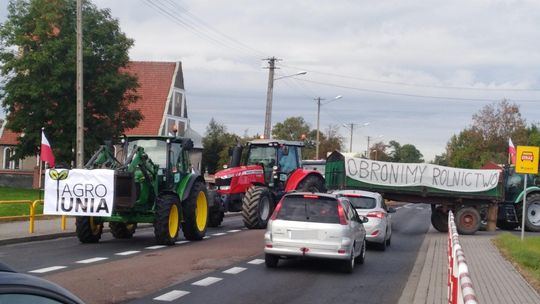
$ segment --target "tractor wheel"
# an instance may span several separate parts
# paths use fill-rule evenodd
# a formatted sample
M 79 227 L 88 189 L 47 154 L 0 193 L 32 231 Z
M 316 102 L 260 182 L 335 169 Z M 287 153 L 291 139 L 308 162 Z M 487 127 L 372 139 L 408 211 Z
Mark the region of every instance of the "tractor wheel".
M 96 243 L 100 240 L 102 233 L 103 227 L 103 223 L 97 222 L 95 217 L 76 217 L 76 231 L 78 239 L 82 243 Z
M 222 211 L 213 211 L 215 212 L 210 212 L 208 222 L 208 226 L 211 227 L 216 227 L 220 226 L 224 218 L 224 212 Z
M 172 195 L 165 195 L 156 199 L 154 227 L 154 231 L 156 242 L 161 245 L 172 245 L 176 242 L 178 235 L 180 218 L 179 201 L 177 197 Z
M 455 220 L 458 233 L 462 235 L 471 235 L 475 233 L 479 230 L 481 223 L 481 217 L 479 212 L 476 208 L 472 207 L 463 207 L 456 212 Z
M 130 223 L 110 222 L 109 225 L 110 230 L 113 236 L 118 239 L 127 239 L 132 238 L 132 237 L 135 232 L 137 225 L 137 223 Z
M 441 232 L 448 232 L 448 214 L 444 212 L 437 208 L 436 208 L 432 210 L 431 219 L 432 226 L 438 231 Z
M 263 186 L 252 186 L 247 191 L 243 199 L 242 212 L 243 221 L 246 227 L 250 229 L 261 229 L 265 228 L 272 213 L 274 206 L 273 198 L 268 188 Z
M 537 194 L 532 194 L 527 197 L 526 203 L 526 207 L 525 228 L 529 231 L 540 232 L 540 194 L 536 193 Z M 517 215 L 521 223 L 522 213 L 522 203 L 520 202 L 516 207 Z
M 300 182 L 296 190 L 302 192 L 327 192 L 327 190 L 324 184 L 324 183 L 325 182 L 315 175 L 309 175 Z
M 183 216 L 182 228 L 185 238 L 189 240 L 201 240 L 205 236 L 209 217 L 208 212 L 209 208 L 207 198 L 207 192 L 204 183 L 200 182 L 195 182 L 187 200 L 183 202 Z

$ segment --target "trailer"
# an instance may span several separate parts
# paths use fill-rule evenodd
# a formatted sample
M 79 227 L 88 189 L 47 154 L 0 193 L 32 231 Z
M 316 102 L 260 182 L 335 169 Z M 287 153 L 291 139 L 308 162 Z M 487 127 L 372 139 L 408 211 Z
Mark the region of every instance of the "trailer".
M 448 211 L 453 210 L 459 234 L 473 234 L 483 227 L 493 230 L 497 227 L 507 230 L 512 230 L 520 226 L 522 214 L 522 198 L 526 195 L 526 210 L 525 225 L 528 231 L 540 231 L 540 188 L 536 186 L 536 178 L 532 175 L 516 174 L 513 167 L 507 166 L 490 169 L 480 169 L 476 170 L 448 167 L 424 163 L 401 163 L 385 162 L 353 157 L 336 151 L 327 158 L 325 170 L 326 185 L 329 190 L 340 189 L 356 189 L 377 192 L 390 200 L 414 203 L 426 203 L 431 205 L 431 222 L 435 229 L 442 232 L 447 232 Z M 527 179 L 526 191 L 523 190 L 523 178 Z

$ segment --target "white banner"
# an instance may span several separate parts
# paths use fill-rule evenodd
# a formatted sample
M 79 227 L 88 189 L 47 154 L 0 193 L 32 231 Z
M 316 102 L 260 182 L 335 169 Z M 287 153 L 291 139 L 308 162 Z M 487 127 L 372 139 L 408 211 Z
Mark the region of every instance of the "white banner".
M 399 163 L 376 161 L 345 156 L 345 161 L 346 175 L 351 178 L 362 182 L 377 185 L 404 187 L 411 186 L 425 186 L 442 190 L 461 192 L 480 192 L 492 189 L 498 185 L 500 170 L 478 170 L 454 168 L 424 163 Z
M 104 169 L 95 169 L 91 170 L 81 169 L 75 169 L 71 170 L 63 169 L 47 169 L 45 175 L 44 214 L 87 216 L 111 216 L 113 207 L 114 191 L 114 170 Z

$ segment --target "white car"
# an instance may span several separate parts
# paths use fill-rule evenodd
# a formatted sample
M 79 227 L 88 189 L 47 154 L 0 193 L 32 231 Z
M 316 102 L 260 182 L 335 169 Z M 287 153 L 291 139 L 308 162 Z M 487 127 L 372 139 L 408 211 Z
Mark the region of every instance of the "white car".
M 341 260 L 342 269 L 348 273 L 352 272 L 356 263 L 364 264 L 366 244 L 366 233 L 362 223 L 368 219 L 358 215 L 347 198 L 325 193 L 292 193 L 284 196 L 277 206 L 269 221 L 265 235 L 265 258 L 266 266 L 272 268 L 277 267 L 280 258 L 302 257 L 307 258 L 324 258 Z
M 368 218 L 368 222 L 364 223 L 364 227 L 366 231 L 366 240 L 370 243 L 377 244 L 379 248 L 384 251 L 391 242 L 392 233 L 391 214 L 396 212 L 396 209 L 387 207 L 383 198 L 379 193 L 357 190 L 340 190 L 332 192 L 335 194 L 347 197 L 354 207 L 359 215 L 362 215 Z

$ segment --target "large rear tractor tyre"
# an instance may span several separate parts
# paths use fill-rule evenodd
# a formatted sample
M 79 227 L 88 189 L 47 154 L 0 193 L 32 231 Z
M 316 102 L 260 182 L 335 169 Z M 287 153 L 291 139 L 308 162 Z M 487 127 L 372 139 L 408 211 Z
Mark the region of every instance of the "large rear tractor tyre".
M 479 212 L 476 208 L 472 207 L 465 207 L 458 210 L 455 217 L 456 227 L 459 234 L 464 235 L 471 235 L 477 232 L 481 225 L 481 217 Z
M 526 202 L 526 208 L 525 227 L 527 231 L 540 232 L 540 194 L 536 193 L 528 196 Z M 516 207 L 517 215 L 521 223 L 522 213 L 522 203 L 520 202 Z
M 201 182 L 195 182 L 192 188 L 188 198 L 183 204 L 183 216 L 182 228 L 185 238 L 191 241 L 202 240 L 206 234 L 207 227 L 209 219 L 209 211 L 206 186 Z
M 137 223 L 130 223 L 110 222 L 109 225 L 110 230 L 113 236 L 117 239 L 127 239 L 132 238 L 132 237 L 135 232 L 137 225 Z
M 437 208 L 432 210 L 431 219 L 432 226 L 438 231 L 441 232 L 448 232 L 448 214 L 440 210 L 440 209 Z
M 210 212 L 208 222 L 208 226 L 211 227 L 216 227 L 220 226 L 223 221 L 224 217 L 224 212 L 222 211 L 213 211 L 215 212 Z
M 243 222 L 248 229 L 265 229 L 274 208 L 274 203 L 273 198 L 268 188 L 263 186 L 252 186 L 247 191 L 243 199 L 242 212 Z
M 302 192 L 327 192 L 325 185 L 323 180 L 317 176 L 313 175 L 308 175 L 305 179 L 300 182 L 296 190 Z
M 179 201 L 177 197 L 172 195 L 164 195 L 164 196 L 157 198 L 156 205 L 154 227 L 154 233 L 157 244 L 164 245 L 174 245 L 178 236 L 180 220 L 180 214 Z
M 76 233 L 78 238 L 81 243 L 96 243 L 100 240 L 102 233 L 103 227 L 103 223 L 98 222 L 95 217 L 76 217 Z

